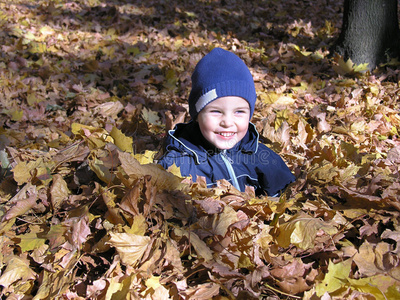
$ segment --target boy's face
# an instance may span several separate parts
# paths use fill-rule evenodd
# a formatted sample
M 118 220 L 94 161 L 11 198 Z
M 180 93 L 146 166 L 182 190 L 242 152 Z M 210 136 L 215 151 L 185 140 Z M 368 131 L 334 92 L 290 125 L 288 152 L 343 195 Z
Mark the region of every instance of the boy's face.
M 201 132 L 206 140 L 212 144 L 217 148 L 222 150 L 231 148 L 239 142 L 246 134 L 248 129 L 250 118 L 250 108 L 248 102 L 243 98 L 235 96 L 229 96 L 225 97 L 222 97 L 215 100 L 208 104 L 198 115 L 197 119 Z

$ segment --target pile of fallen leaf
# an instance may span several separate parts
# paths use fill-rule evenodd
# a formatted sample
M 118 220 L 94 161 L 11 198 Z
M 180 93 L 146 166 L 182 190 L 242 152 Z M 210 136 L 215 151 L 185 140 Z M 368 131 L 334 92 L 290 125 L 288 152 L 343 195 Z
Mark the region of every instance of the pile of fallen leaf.
M 89 0 L 27 1 L 0 1 L 0 166 L 0 293 L 2 299 L 384 299 L 400 299 L 400 139 L 399 88 L 400 72 L 393 61 L 369 74 L 364 68 L 329 55 L 329 47 L 340 30 L 342 2 L 320 1 L 246 1 L 111 1 Z M 190 75 L 199 59 L 215 46 L 234 51 L 248 64 L 255 79 L 258 101 L 253 121 L 261 134 L 262 141 L 282 156 L 298 179 L 279 197 L 256 197 L 251 189 L 241 194 L 223 180 L 217 188 L 207 189 L 204 181 L 181 178 L 178 167 L 166 171 L 153 162 L 167 130 L 188 119 L 186 100 L 190 87 Z

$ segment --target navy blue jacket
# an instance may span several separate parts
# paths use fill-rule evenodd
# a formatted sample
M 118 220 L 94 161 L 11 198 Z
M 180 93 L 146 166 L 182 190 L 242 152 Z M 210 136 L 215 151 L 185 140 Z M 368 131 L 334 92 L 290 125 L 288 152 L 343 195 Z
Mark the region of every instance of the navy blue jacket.
M 158 162 L 166 169 L 175 163 L 176 166 L 180 168 L 181 175 L 185 177 L 191 175 L 194 181 L 196 181 L 197 176 L 205 176 L 208 187 L 216 186 L 216 181 L 223 179 L 227 180 L 240 191 L 244 191 L 246 185 L 254 187 L 257 195 L 266 194 L 270 196 L 277 196 L 287 185 L 295 180 L 295 176 L 290 171 L 280 156 L 263 144 L 259 142 L 259 136 L 257 131 L 252 123 L 249 124 L 249 129 L 245 137 L 231 149 L 225 150 L 219 150 L 214 147 L 203 137 L 197 122 L 191 122 L 177 125 L 174 130 L 170 130 L 165 141 L 165 152 Z

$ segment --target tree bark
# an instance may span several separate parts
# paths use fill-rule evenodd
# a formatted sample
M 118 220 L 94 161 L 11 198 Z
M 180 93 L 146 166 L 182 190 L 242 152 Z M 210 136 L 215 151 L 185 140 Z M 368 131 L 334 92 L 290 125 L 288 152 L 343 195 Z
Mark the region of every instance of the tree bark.
M 341 33 L 334 47 L 334 51 L 343 56 L 345 60 L 350 58 L 356 65 L 368 63 L 368 69 L 372 70 L 381 63 L 387 62 L 389 58 L 399 57 L 400 41 L 400 34 L 397 9 L 397 0 L 344 0 L 344 6 L 343 21 Z

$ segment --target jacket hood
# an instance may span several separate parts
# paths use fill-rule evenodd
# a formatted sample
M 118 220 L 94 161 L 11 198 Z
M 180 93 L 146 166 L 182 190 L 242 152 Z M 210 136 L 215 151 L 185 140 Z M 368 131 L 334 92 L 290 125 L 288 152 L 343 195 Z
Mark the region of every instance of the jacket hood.
M 169 131 L 165 142 L 167 150 L 174 150 L 189 155 L 194 156 L 197 164 L 206 161 L 208 157 L 220 152 L 222 151 L 216 148 L 204 138 L 200 130 L 198 123 L 194 121 L 190 121 L 189 123 L 183 123 L 177 124 L 175 128 Z M 259 135 L 253 123 L 249 123 L 249 128 L 247 133 L 243 139 L 230 149 L 225 150 L 227 153 L 240 151 L 244 153 L 252 154 L 257 152 L 258 148 Z

